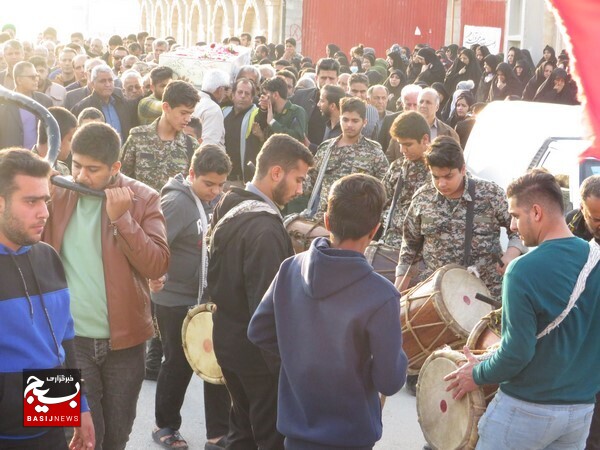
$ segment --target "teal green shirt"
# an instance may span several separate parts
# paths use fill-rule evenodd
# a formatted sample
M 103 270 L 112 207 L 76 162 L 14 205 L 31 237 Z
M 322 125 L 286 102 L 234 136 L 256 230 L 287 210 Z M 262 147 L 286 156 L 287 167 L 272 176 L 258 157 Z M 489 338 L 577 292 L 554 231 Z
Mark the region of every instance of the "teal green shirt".
M 501 383 L 500 388 L 503 392 L 515 398 L 535 403 L 552 404 L 571 404 L 594 403 L 596 394 L 600 389 L 600 266 L 596 266 L 587 279 L 586 287 L 576 304 L 560 325 L 538 341 L 535 336 L 545 329 L 566 307 L 578 276 L 586 261 L 589 253 L 589 244 L 581 239 L 573 237 L 546 241 L 537 248 L 513 261 L 508 267 L 503 282 L 502 338 L 500 348 L 492 358 L 477 365 L 472 371 L 476 384 L 490 384 Z
M 75 334 L 79 336 L 100 339 L 108 339 L 110 335 L 102 253 L 101 232 L 101 214 L 103 206 L 102 199 L 81 195 L 65 232 L 61 252 L 61 256 L 65 269 L 67 281 L 71 295 L 71 311 L 75 326 Z

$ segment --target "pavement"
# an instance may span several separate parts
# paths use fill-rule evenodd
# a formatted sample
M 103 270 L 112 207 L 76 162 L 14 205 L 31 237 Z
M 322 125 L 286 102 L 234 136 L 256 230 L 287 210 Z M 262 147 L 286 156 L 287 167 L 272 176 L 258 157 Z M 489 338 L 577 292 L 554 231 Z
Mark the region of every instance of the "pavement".
M 424 438 L 418 423 L 416 409 L 416 398 L 408 394 L 404 388 L 394 396 L 387 398 L 383 412 L 383 437 L 375 446 L 375 450 L 421 450 L 425 442 Z M 180 431 L 183 437 L 187 440 L 190 450 L 204 450 L 205 436 L 205 429 L 202 380 L 194 375 L 187 391 L 182 411 L 183 422 Z M 129 450 L 144 450 L 161 449 L 152 439 L 151 434 L 154 424 L 154 399 L 156 382 L 146 380 L 143 384 L 137 407 L 137 415 L 127 448 Z

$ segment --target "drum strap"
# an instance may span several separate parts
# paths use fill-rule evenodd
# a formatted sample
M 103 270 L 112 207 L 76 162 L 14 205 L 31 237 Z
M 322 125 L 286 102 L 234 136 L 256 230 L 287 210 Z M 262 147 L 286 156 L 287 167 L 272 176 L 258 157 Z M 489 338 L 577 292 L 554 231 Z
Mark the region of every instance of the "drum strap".
M 394 192 L 388 215 L 385 222 L 383 231 L 382 236 L 385 236 L 392 222 L 393 217 L 396 208 L 400 193 L 403 187 L 405 176 L 404 170 L 401 170 L 396 183 Z
M 587 279 L 591 272 L 596 266 L 600 260 L 600 246 L 593 238 L 589 243 L 590 251 L 586 262 L 579 275 L 567 306 L 563 312 L 540 333 L 537 335 L 537 339 L 539 339 L 550 333 L 553 329 L 557 328 L 573 308 L 585 288 Z
M 468 177 L 468 192 L 472 200 L 467 203 L 466 219 L 465 224 L 465 237 L 464 248 L 463 267 L 469 267 L 471 263 L 472 239 L 473 234 L 475 193 L 476 183 L 474 179 Z
M 322 186 L 323 180 L 332 151 L 337 146 L 338 139 L 333 139 L 326 151 L 320 166 L 307 207 L 300 215 L 304 217 L 311 218 L 316 214 Z

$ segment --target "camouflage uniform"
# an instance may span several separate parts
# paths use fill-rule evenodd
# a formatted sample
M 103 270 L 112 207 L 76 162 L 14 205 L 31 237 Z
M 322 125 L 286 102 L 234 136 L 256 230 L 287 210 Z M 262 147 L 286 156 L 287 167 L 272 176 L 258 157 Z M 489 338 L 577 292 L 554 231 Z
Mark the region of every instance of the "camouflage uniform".
M 182 132 L 178 132 L 173 141 L 162 141 L 158 135 L 157 129 L 159 118 L 148 125 L 139 126 L 132 129 L 121 153 L 122 173 L 146 184 L 159 192 L 169 179 L 179 173 L 187 175 L 190 160 L 189 153 L 198 146 L 197 141 L 191 137 L 187 136 Z
M 467 203 L 472 200 L 468 192 L 468 185 L 472 179 L 468 174 L 465 178 L 465 188 L 462 197 L 458 199 L 448 199 L 439 193 L 431 183 L 422 187 L 415 193 L 407 213 L 403 227 L 403 241 L 396 276 L 403 276 L 413 262 L 423 260 L 425 269 L 419 278 L 424 279 L 436 270 L 450 263 L 462 264 L 464 253 L 465 226 Z M 526 250 L 517 234 L 510 231 L 511 218 L 505 193 L 497 184 L 486 180 L 476 179 L 474 214 L 474 224 L 472 242 L 471 265 L 476 267 L 482 279 L 493 297 L 500 298 L 501 286 L 501 277 L 497 273 L 493 255 L 502 256 L 500 241 L 500 228 L 505 227 L 508 233 L 510 247 L 516 247 L 524 254 Z
M 369 174 L 380 180 L 384 177 L 389 165 L 379 143 L 361 136 L 356 144 L 351 145 L 337 146 L 338 142 L 343 136 L 328 140 L 319 145 L 315 154 L 314 167 L 309 170 L 304 187 L 307 193 L 312 191 L 323 160 L 330 146 L 334 146 L 328 162 L 320 192 L 316 218 L 321 218 L 327 207 L 327 197 L 333 183 L 344 176 L 356 173 Z
M 430 182 L 431 178 L 430 173 L 423 159 L 416 161 L 410 161 L 402 157 L 393 162 L 382 181 L 384 185 L 388 199 L 388 208 L 391 204 L 399 177 L 403 178 L 401 189 L 389 227 L 383 234 L 382 239 L 385 244 L 395 247 L 399 249 L 402 242 L 402 226 L 414 193 L 422 186 Z M 385 225 L 389 209 L 385 212 L 383 222 Z

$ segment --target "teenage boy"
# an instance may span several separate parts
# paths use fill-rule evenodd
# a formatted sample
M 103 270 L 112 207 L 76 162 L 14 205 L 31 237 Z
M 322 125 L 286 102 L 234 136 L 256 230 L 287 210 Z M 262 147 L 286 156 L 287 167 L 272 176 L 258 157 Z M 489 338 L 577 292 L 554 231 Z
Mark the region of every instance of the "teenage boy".
M 55 187 L 49 208 L 50 214 L 44 234 L 44 240 L 55 248 L 62 258 L 71 295 L 71 311 L 74 320 L 76 353 L 85 382 L 96 435 L 96 448 L 125 449 L 136 414 L 136 406 L 144 375 L 144 343 L 153 333 L 150 306 L 148 279 L 158 279 L 167 271 L 169 256 L 164 217 L 161 211 L 159 194 L 149 187 L 121 174 L 119 161 L 120 139 L 117 133 L 111 126 L 101 123 L 88 123 L 75 132 L 72 143 L 72 172 L 74 181 L 92 189 L 104 191 L 105 199 Z
M 189 308 L 195 306 L 201 298 L 205 287 L 202 282 L 206 277 L 205 269 L 208 265 L 205 238 L 212 211 L 212 202 L 223 192 L 223 188 L 232 167 L 229 157 L 218 145 L 207 144 L 198 149 L 193 156 L 188 178 L 179 173 L 167 182 L 161 193 L 161 204 L 167 226 L 167 236 L 171 254 L 169 269 L 166 275 L 150 283 L 155 314 L 159 329 L 165 358 L 158 375 L 155 404 L 156 427 L 152 434 L 154 440 L 162 445 L 177 448 L 187 445 L 179 432 L 182 420 L 180 412 L 188 385 L 193 372 L 184 354 L 181 329 Z M 226 387 L 204 382 L 204 400 L 208 443 L 205 448 L 210 449 L 224 448 L 225 436 L 228 432 L 229 398 Z
M 122 166 L 122 173 L 144 183 L 158 191 L 162 188 L 169 179 L 179 173 L 186 174 L 189 169 L 189 162 L 194 151 L 197 147 L 197 141 L 186 135 L 183 131 L 190 121 L 194 109 L 200 98 L 196 89 L 189 83 L 182 81 L 171 81 L 165 88 L 162 99 L 162 113 L 160 117 L 150 124 L 137 127 L 131 130 L 130 136 L 123 147 L 121 156 Z
M 248 331 L 249 340 L 262 349 L 281 356 L 277 428 L 285 437 L 285 449 L 371 449 L 382 436 L 380 393 L 393 396 L 404 385 L 408 360 L 402 348 L 399 300 L 399 294 L 392 284 L 374 271 L 362 254 L 377 231 L 386 196 L 382 183 L 370 175 L 355 174 L 344 177 L 333 184 L 328 201 L 328 210 L 324 217 L 325 225 L 330 233 L 330 239 L 320 238 L 313 241 L 309 250 L 284 261 L 252 318 Z

